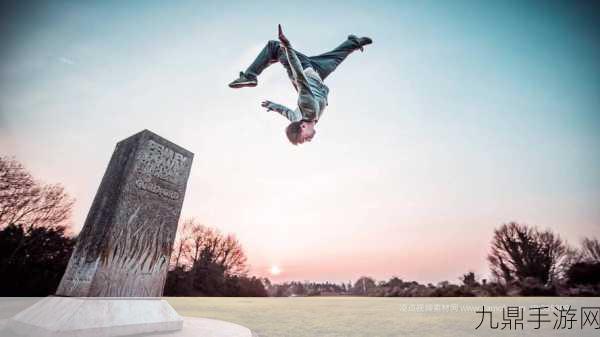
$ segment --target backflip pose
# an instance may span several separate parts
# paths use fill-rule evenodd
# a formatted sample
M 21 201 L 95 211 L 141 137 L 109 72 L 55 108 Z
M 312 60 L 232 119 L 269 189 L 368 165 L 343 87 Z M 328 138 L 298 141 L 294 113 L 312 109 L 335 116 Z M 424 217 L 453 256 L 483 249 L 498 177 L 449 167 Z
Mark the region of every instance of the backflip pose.
M 329 89 L 323 82 L 349 54 L 358 49 L 363 51 L 363 46 L 373 43 L 370 38 L 351 35 L 340 46 L 329 52 L 320 55 L 309 57 L 294 50 L 279 24 L 279 41 L 269 41 L 245 72 L 240 72 L 240 77 L 229 84 L 230 88 L 253 87 L 257 85 L 257 76 L 270 65 L 279 61 L 286 69 L 289 77 L 299 95 L 298 100 L 298 108 L 294 110 L 267 100 L 260 104 L 269 111 L 276 111 L 291 121 L 286 130 L 286 134 L 290 142 L 295 145 L 311 141 L 315 134 L 315 126 L 328 103 L 327 100 Z

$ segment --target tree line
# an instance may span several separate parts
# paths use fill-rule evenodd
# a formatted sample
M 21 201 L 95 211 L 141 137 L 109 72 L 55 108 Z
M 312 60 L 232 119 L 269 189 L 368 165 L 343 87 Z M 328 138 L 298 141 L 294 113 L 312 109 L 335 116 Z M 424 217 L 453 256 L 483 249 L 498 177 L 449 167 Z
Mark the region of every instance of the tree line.
M 256 277 L 248 277 L 247 258 L 239 241 L 231 234 L 225 235 L 219 231 L 201 224 L 191 217 L 183 221 L 178 228 L 178 233 L 171 257 L 171 267 L 168 273 L 164 293 L 167 296 L 267 296 L 262 280 Z
M 406 281 L 394 276 L 386 281 L 378 281 L 371 277 L 365 276 L 361 277 L 353 283 L 343 284 L 300 282 L 291 282 L 275 285 L 267 284 L 267 289 L 270 296 L 335 296 L 339 295 L 401 297 L 456 297 L 479 296 L 600 296 L 600 241 L 595 238 L 583 238 L 580 247 L 572 247 L 550 230 L 541 230 L 536 227 L 513 222 L 502 225 L 494 231 L 490 252 L 487 257 L 492 279 L 479 279 L 472 270 L 458 277 L 458 285 L 445 281 L 434 284 L 421 284 L 415 281 Z
M 272 284 L 268 279 L 249 276 L 247 258 L 240 242 L 231 234 L 224 234 L 192 218 L 181 221 L 171 257 L 171 262 L 164 290 L 165 296 L 327 296 L 342 295 L 365 296 L 496 296 L 527 295 L 600 296 L 600 242 L 594 237 L 584 238 L 579 247 L 572 247 L 552 231 L 513 222 L 501 225 L 494 231 L 487 260 L 490 266 L 491 280 L 479 279 L 472 271 L 461 275 L 458 284 L 445 281 L 434 284 L 423 284 L 394 277 L 386 281 L 379 281 L 367 276 L 361 277 L 353 283 L 288 282 L 281 284 Z M 24 166 L 12 158 L 0 157 L 0 276 L 0 296 L 46 296 L 54 293 L 66 268 L 77 239 L 71 227 L 71 215 L 74 201 L 60 184 L 45 184 L 34 179 Z

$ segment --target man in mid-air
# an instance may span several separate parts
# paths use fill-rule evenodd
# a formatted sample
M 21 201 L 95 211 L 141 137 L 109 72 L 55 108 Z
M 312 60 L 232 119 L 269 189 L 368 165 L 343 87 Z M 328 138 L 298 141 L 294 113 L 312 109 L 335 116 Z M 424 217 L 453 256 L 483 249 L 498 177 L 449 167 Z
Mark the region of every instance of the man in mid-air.
M 291 121 L 286 130 L 286 134 L 290 142 L 295 145 L 310 142 L 316 133 L 315 127 L 328 103 L 327 100 L 329 89 L 323 82 L 349 54 L 358 49 L 363 51 L 363 46 L 373 43 L 370 38 L 351 35 L 340 45 L 332 51 L 320 55 L 309 57 L 296 51 L 292 47 L 290 42 L 284 34 L 279 24 L 279 41 L 269 41 L 245 72 L 240 72 L 240 77 L 229 84 L 231 88 L 253 87 L 257 85 L 257 76 L 271 64 L 279 62 L 286 68 L 288 75 L 298 94 L 298 108 L 294 110 L 267 100 L 260 104 L 269 111 L 276 111 Z

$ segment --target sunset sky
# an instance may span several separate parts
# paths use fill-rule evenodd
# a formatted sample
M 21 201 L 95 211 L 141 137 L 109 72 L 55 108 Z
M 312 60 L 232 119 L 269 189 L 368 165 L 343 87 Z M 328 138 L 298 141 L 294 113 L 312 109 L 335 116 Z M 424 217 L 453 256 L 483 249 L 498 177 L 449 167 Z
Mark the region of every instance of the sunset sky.
M 346 281 L 368 274 L 380 280 L 392 276 L 423 282 L 454 281 L 468 269 L 488 278 L 486 256 L 494 228 L 511 220 L 553 229 L 574 245 L 585 236 L 600 236 L 600 12 L 587 2 L 553 1 L 525 2 L 441 1 L 387 2 L 371 1 L 233 2 L 97 1 L 74 2 L 50 1 L 35 5 L 3 5 L 0 26 L 0 154 L 14 156 L 44 182 L 63 184 L 76 201 L 73 224 L 81 228 L 116 142 L 146 128 L 196 153 L 182 214 L 237 236 L 248 254 L 252 275 L 270 276 L 274 281 L 297 280 Z M 275 34 L 280 22 L 296 49 L 310 55 L 329 51 L 351 34 L 371 36 L 375 44 L 351 55 L 325 82 L 330 87 L 329 105 L 317 127 L 313 142 L 294 148 L 283 135 L 287 120 L 259 106 L 265 98 L 292 107 L 297 99 L 281 65 L 275 64 L 262 74 L 258 87 L 235 90 L 226 87 Z M 280 269 L 279 275 L 269 275 L 273 265 Z

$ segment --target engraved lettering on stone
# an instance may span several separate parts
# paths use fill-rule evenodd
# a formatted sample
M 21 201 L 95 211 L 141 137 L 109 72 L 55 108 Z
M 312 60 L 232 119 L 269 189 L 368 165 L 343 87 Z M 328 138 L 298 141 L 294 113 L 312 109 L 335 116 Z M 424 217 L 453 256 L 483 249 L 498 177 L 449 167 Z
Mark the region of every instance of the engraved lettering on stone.
M 144 181 L 141 179 L 137 179 L 135 183 L 136 186 L 141 189 L 159 195 L 159 196 L 169 198 L 174 200 L 178 200 L 180 196 L 178 192 L 167 189 L 148 181 Z
M 181 174 L 184 171 L 188 164 L 188 158 L 181 154 L 167 147 L 152 140 L 148 140 L 146 144 L 145 150 L 140 153 L 140 173 L 150 175 L 167 181 L 174 184 L 180 184 Z

